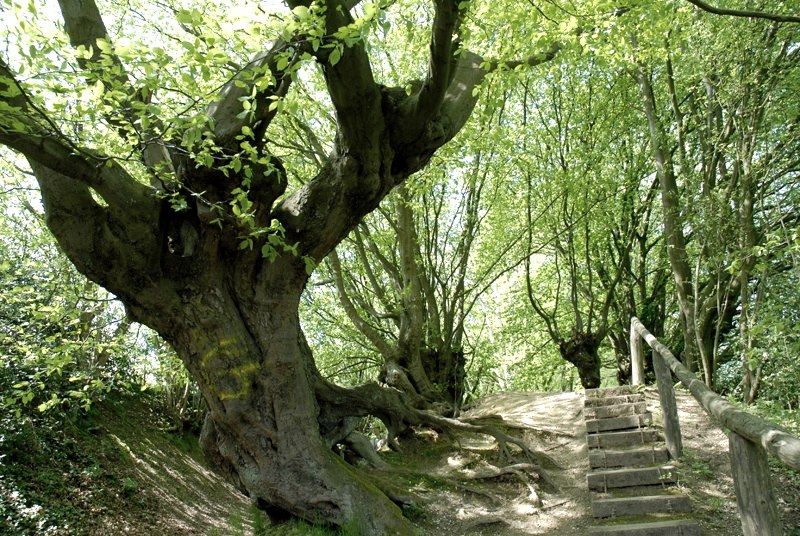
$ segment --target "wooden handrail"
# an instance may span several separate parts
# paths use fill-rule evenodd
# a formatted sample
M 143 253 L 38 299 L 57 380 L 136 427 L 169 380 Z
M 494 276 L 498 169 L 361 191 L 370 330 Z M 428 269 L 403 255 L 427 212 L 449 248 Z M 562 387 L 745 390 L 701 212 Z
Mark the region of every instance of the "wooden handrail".
M 636 317 L 632 317 L 631 326 L 664 360 L 675 375 L 689 390 L 702 407 L 714 417 L 721 426 L 735 432 L 753 442 L 760 445 L 769 453 L 790 467 L 800 470 L 800 440 L 771 423 L 747 412 L 740 410 L 709 388 L 675 358 L 671 351 L 653 336 Z
M 653 350 L 654 365 L 663 414 L 665 442 L 670 453 L 675 458 L 680 457 L 682 448 L 680 430 L 670 371 L 686 386 L 701 406 L 724 428 L 728 430 L 731 467 L 744 536 L 781 536 L 783 532 L 767 461 L 767 454 L 771 454 L 790 467 L 800 470 L 800 439 L 789 434 L 768 421 L 736 408 L 709 388 L 675 358 L 673 354 L 647 330 L 637 318 L 633 316 L 630 329 L 631 355 L 634 385 L 643 377 L 643 360 L 640 339 L 644 339 Z

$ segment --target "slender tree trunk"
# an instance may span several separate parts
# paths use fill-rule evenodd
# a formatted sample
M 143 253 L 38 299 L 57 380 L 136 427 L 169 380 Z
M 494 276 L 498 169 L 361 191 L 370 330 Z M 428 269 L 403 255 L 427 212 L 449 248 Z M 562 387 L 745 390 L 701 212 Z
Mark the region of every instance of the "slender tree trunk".
M 396 202 L 397 224 L 397 233 L 400 268 L 402 276 L 402 291 L 401 298 L 404 310 L 401 319 L 398 341 L 398 355 L 401 365 L 407 369 L 419 393 L 428 400 L 440 398 L 423 363 L 422 357 L 425 327 L 425 302 L 422 292 L 421 278 L 417 256 L 417 239 L 413 212 L 409 204 L 410 200 L 404 185 L 399 185 L 398 190 L 399 194 Z
M 649 127 L 651 142 L 651 148 L 661 189 L 661 194 L 665 239 L 670 264 L 675 282 L 675 286 L 681 313 L 684 338 L 684 360 L 689 370 L 694 370 L 698 355 L 698 335 L 696 327 L 696 318 L 695 303 L 692 282 L 692 273 L 687 259 L 686 246 L 680 213 L 679 194 L 670 152 L 666 145 L 665 135 L 658 119 L 654 94 L 648 75 L 640 65 L 636 70 L 636 76 L 641 90 L 643 106 Z M 712 382 L 708 369 L 704 370 L 706 383 Z

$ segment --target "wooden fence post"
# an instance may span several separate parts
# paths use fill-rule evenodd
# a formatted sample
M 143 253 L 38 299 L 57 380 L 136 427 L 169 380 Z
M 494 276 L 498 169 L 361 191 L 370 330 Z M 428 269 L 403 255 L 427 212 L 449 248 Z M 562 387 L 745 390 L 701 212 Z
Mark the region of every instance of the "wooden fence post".
M 642 385 L 644 382 L 643 346 L 642 339 L 638 333 L 635 326 L 635 317 L 632 317 L 630 327 L 630 341 L 631 363 L 631 385 Z
M 656 381 L 663 415 L 663 426 L 666 446 L 672 458 L 677 460 L 682 454 L 682 440 L 676 400 L 673 385 L 673 381 L 671 371 L 665 361 L 657 351 L 653 348 L 653 363 L 656 377 Z
M 766 452 L 762 447 L 731 431 L 729 435 L 729 444 L 731 465 L 738 507 L 742 522 L 743 536 L 779 536 L 783 534 L 782 525 L 770 476 Z

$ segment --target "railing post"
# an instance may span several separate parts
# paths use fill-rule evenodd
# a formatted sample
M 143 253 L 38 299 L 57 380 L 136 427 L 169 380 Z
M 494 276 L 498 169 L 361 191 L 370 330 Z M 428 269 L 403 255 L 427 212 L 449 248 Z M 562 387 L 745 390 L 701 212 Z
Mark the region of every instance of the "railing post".
M 672 458 L 677 460 L 682 454 L 682 441 L 680 425 L 679 421 L 671 371 L 665 361 L 657 351 L 653 348 L 653 363 L 656 377 L 656 381 L 663 415 L 663 426 L 666 446 Z
M 644 383 L 643 345 L 642 340 L 635 327 L 635 317 L 632 317 L 630 327 L 630 339 L 631 365 L 631 385 L 640 385 Z
M 762 447 L 732 431 L 729 434 L 729 444 L 731 465 L 738 507 L 742 522 L 743 536 L 779 536 L 783 534 L 782 525 L 770 477 L 766 451 Z

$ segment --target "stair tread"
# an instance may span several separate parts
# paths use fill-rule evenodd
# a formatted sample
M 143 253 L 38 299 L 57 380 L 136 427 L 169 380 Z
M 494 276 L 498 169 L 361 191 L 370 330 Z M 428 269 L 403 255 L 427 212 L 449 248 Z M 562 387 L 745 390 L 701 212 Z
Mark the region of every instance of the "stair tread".
M 603 397 L 586 397 L 584 401 L 585 407 L 599 407 L 613 405 L 617 405 L 642 402 L 645 400 L 644 395 L 636 393 L 631 394 L 621 395 L 614 395 Z
M 584 415 L 587 420 L 591 419 L 595 419 L 644 414 L 648 413 L 645 401 L 638 402 L 625 402 L 617 404 L 601 406 L 587 406 L 584 410 Z
M 614 469 L 609 469 L 590 471 L 587 475 L 587 486 L 590 490 L 605 491 L 609 489 L 672 484 L 676 481 L 676 470 L 675 466 L 663 466 Z
M 618 386 L 590 389 L 585 389 L 584 392 L 587 397 L 601 397 L 610 395 L 629 394 L 638 392 L 636 387 L 629 385 L 621 385 L 623 386 Z
M 700 528 L 696 521 L 690 520 L 682 519 L 680 520 L 672 520 L 643 523 L 618 524 L 607 526 L 597 526 L 589 528 L 589 534 L 636 536 L 659 536 L 663 535 L 678 536 L 694 536 L 700 534 Z
M 684 495 L 649 495 L 649 496 L 597 499 L 592 501 L 592 513 L 594 518 L 616 518 L 630 516 L 638 516 L 654 514 L 670 514 L 691 512 L 692 508 L 688 497 Z
M 590 449 L 613 447 L 618 447 L 632 445 L 643 445 L 654 442 L 659 440 L 659 435 L 657 431 L 651 428 L 639 429 L 623 431 L 592 433 L 587 433 L 587 444 Z
M 589 452 L 589 464 L 591 469 L 621 467 L 633 467 L 660 464 L 669 461 L 670 458 L 668 450 L 664 447 L 657 447 L 653 446 L 648 448 L 639 448 L 623 450 L 602 449 L 595 449 Z
M 589 474 L 610 474 L 633 473 L 642 473 L 657 470 L 668 472 L 673 472 L 678 469 L 672 465 L 657 465 L 650 467 L 630 467 L 599 470 L 595 470 L 588 473 Z
M 586 419 L 587 432 L 591 433 L 638 428 L 652 424 L 652 416 L 649 414 L 619 416 L 595 419 Z

